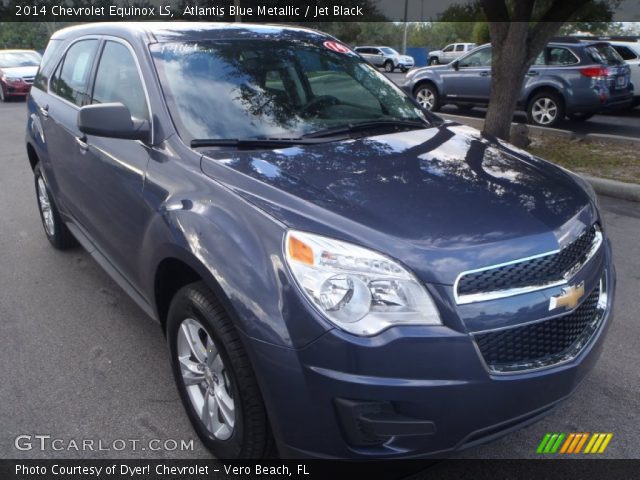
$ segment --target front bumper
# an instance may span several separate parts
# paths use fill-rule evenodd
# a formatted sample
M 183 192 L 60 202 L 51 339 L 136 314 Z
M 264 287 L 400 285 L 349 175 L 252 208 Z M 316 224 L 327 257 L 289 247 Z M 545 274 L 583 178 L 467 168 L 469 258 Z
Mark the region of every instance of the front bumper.
M 396 327 L 370 338 L 354 337 L 335 328 L 302 349 L 283 348 L 247 338 L 281 455 L 286 457 L 351 458 L 442 457 L 464 448 L 487 441 L 538 420 L 571 394 L 592 368 L 599 357 L 606 331 L 611 321 L 615 287 L 615 276 L 612 267 L 608 269 L 609 301 L 601 324 L 582 351 L 571 361 L 541 370 L 496 376 L 488 371 L 469 334 L 445 326 L 423 327 Z
M 4 89 L 5 96 L 25 96 L 29 94 L 32 85 L 25 82 L 13 82 L 11 83 L 3 83 L 0 87 Z

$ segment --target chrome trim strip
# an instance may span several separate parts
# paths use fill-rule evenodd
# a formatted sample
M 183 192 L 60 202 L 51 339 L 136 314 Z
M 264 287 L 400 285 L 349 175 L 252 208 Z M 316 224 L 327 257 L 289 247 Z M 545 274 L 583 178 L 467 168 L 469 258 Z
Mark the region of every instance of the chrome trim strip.
M 596 225 L 596 232 L 592 246 L 584 260 L 577 263 L 572 267 L 563 275 L 563 279 L 553 282 L 503 290 L 499 290 L 483 293 L 468 294 L 458 295 L 458 289 L 459 283 L 462 277 L 466 275 L 495 269 L 514 264 L 521 263 L 539 258 L 560 253 L 560 249 L 555 250 L 532 256 L 498 264 L 462 272 L 457 276 L 453 286 L 453 293 L 456 304 L 461 305 L 486 301 L 509 297 L 565 285 L 592 259 L 599 249 L 603 242 L 603 236 L 599 227 Z
M 577 358 L 602 328 L 608 314 L 608 296 L 606 274 L 605 272 L 599 283 L 600 292 L 596 309 L 597 314 L 595 318 L 583 333 L 565 353 L 558 362 L 546 362 L 536 361 L 509 365 L 509 369 L 497 369 L 487 364 L 477 343 L 474 336 L 478 331 L 471 335 L 473 345 L 485 370 L 491 375 L 502 376 L 524 374 L 556 367 L 570 362 Z M 519 328 L 521 324 L 510 328 Z M 573 311 L 562 315 L 570 315 Z M 515 369 L 522 366 L 524 368 Z

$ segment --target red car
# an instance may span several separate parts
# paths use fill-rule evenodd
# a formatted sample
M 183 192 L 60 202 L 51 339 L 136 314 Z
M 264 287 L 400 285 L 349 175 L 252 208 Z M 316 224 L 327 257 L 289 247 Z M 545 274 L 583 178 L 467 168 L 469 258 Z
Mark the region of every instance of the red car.
M 0 50 L 0 101 L 5 102 L 9 97 L 18 96 L 26 97 L 30 90 L 39 66 L 42 57 L 38 52 L 30 50 Z

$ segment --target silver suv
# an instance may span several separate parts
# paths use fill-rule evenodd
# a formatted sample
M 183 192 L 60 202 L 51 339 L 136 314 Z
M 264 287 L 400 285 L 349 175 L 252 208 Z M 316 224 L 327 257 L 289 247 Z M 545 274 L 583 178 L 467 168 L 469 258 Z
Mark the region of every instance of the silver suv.
M 367 61 L 376 67 L 383 68 L 388 73 L 392 73 L 395 69 L 399 69 L 404 73 L 414 66 L 414 61 L 413 57 L 401 54 L 392 48 L 384 46 L 378 47 L 364 46 L 362 47 L 356 47 L 354 50 Z

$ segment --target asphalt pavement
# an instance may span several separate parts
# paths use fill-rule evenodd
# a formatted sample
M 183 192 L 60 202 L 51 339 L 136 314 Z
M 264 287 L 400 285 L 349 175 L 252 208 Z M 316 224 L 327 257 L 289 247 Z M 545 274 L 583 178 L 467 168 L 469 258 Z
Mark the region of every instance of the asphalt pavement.
M 166 345 L 159 326 L 147 317 L 82 249 L 63 252 L 54 251 L 46 240 L 37 211 L 32 175 L 23 145 L 26 111 L 23 101 L 0 105 L 0 458 L 63 457 L 128 458 L 178 458 L 209 457 L 192 430 L 180 402 L 170 370 Z M 545 432 L 612 432 L 614 436 L 604 456 L 640 459 L 640 332 L 637 303 L 640 284 L 640 204 L 602 198 L 607 231 L 613 242 L 618 275 L 616 318 L 609 331 L 602 358 L 571 399 L 539 423 L 494 442 L 465 451 L 460 456 L 478 458 L 511 458 L 536 457 L 535 450 Z M 95 451 L 78 452 L 73 445 L 84 440 L 94 440 Z M 48 450 L 40 451 L 37 435 L 50 435 Z M 193 450 L 175 449 L 173 442 L 193 442 Z M 135 451 L 130 443 L 120 452 L 121 443 L 114 440 L 140 440 Z M 19 435 L 32 435 L 17 441 L 24 450 L 18 450 L 14 444 Z M 63 440 L 55 445 L 63 450 L 52 450 L 51 439 Z M 97 450 L 100 441 L 111 450 Z M 169 450 L 149 450 L 164 444 Z M 148 445 L 153 438 L 162 442 Z
M 582 134 L 593 133 L 636 137 L 640 137 L 640 106 L 630 110 L 614 112 L 609 114 L 595 115 L 586 121 L 576 121 L 568 119 L 563 120 L 556 128 L 567 130 Z M 445 105 L 441 110 L 442 113 L 446 113 L 467 116 L 477 118 L 484 118 L 486 112 L 486 108 L 475 108 L 470 111 L 463 111 L 452 105 Z M 395 72 L 391 74 L 385 74 L 395 83 L 401 86 L 404 82 L 405 74 L 399 72 Z M 526 123 L 526 114 L 519 110 L 514 116 L 514 121 Z

